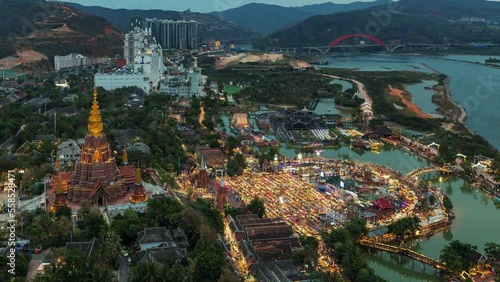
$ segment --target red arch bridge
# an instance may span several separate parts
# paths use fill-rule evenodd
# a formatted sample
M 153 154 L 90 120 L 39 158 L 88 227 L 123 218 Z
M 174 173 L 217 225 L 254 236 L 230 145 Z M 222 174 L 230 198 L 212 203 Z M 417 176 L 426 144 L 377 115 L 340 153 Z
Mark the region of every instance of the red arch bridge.
M 441 47 L 449 47 L 451 44 L 427 44 L 423 43 L 419 44 L 386 44 L 379 39 L 369 35 L 365 34 L 349 34 L 337 38 L 330 42 L 327 46 L 301 47 L 292 47 L 288 48 L 274 47 L 267 47 L 266 50 L 268 52 L 296 52 L 300 50 L 305 51 L 318 51 L 322 53 L 327 53 L 333 48 L 353 48 L 374 47 L 379 46 L 385 48 L 387 51 L 392 52 L 400 48 L 404 48 L 406 51 L 406 48 L 431 48 L 433 49 Z M 365 45 L 363 41 L 362 44 L 353 45 L 340 44 L 344 41 L 351 38 L 356 38 L 364 38 L 369 40 L 373 43 Z

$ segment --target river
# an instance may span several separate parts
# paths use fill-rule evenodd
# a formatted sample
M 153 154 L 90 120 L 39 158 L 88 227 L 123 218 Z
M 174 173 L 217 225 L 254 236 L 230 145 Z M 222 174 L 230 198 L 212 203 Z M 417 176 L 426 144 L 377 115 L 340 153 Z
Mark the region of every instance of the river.
M 500 105 L 500 69 L 485 66 L 477 63 L 482 62 L 491 56 L 461 55 L 437 56 L 386 54 L 363 55 L 328 57 L 329 65 L 324 67 L 345 68 L 353 68 L 365 71 L 378 71 L 407 70 L 429 72 L 436 70 L 447 75 L 451 78 L 450 86 L 453 99 L 467 111 L 468 115 L 466 125 L 474 132 L 482 136 L 498 149 L 500 149 L 500 130 L 490 130 L 500 125 L 500 115 L 497 115 L 497 109 Z M 422 64 L 429 66 L 432 70 Z

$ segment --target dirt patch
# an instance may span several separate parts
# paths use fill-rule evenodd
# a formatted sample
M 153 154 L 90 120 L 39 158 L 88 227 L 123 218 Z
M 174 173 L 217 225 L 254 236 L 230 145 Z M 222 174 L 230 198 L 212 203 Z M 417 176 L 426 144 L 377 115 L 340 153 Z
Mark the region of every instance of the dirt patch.
M 224 68 L 230 63 L 238 61 L 238 60 L 244 56 L 244 54 L 237 54 L 239 55 L 235 55 L 223 57 L 219 57 L 215 64 L 215 69 L 220 70 Z
M 419 107 L 414 104 L 409 100 L 405 98 L 403 94 L 403 90 L 398 89 L 391 86 L 389 86 L 389 94 L 393 96 L 395 96 L 401 98 L 402 102 L 407 108 L 409 110 L 416 114 L 418 117 L 428 119 L 433 119 L 434 117 L 428 114 L 423 112 Z
M 13 56 L 7 57 L 0 59 L 0 67 L 2 67 L 6 69 L 10 69 L 19 65 L 29 63 L 38 62 L 44 59 L 47 60 L 47 56 L 46 56 L 39 52 L 32 50 L 19 50 L 16 52 L 17 56 Z
M 234 55 L 219 57 L 215 64 L 215 68 L 218 70 L 225 68 L 228 64 L 233 63 L 250 63 L 271 62 L 275 62 L 284 58 L 283 54 L 266 54 L 268 53 L 260 54 L 247 54 L 243 53 L 243 54 Z
M 292 60 L 289 62 L 292 67 L 295 68 L 306 68 L 310 67 L 310 64 L 308 62 L 297 60 Z
M 264 62 L 266 61 L 275 62 L 284 58 L 283 54 L 271 54 L 263 53 L 265 54 L 253 55 L 248 55 L 241 59 L 240 58 L 240 62 L 244 63 L 253 62 Z

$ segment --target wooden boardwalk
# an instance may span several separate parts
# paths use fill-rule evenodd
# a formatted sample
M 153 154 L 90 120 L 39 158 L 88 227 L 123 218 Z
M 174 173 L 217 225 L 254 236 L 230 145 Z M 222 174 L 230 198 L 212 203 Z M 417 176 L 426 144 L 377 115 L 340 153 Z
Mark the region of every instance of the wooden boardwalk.
M 455 273 L 447 268 L 445 264 L 439 261 L 407 248 L 403 248 L 395 246 L 382 243 L 367 239 L 363 239 L 359 242 L 360 245 L 368 248 L 372 248 L 397 254 L 403 255 L 408 257 L 419 261 L 425 264 L 430 265 L 437 269 L 443 270 L 449 273 Z

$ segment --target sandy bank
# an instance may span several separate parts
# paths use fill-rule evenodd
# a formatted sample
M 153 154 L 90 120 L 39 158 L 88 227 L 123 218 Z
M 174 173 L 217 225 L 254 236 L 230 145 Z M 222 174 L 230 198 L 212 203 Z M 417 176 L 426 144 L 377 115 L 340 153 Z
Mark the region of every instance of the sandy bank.
M 389 93 L 390 95 L 400 97 L 404 105 L 411 111 L 421 118 L 430 119 L 434 118 L 434 117 L 428 114 L 423 112 L 419 107 L 412 103 L 413 102 L 408 100 L 402 95 L 403 91 L 399 89 L 394 88 L 391 86 L 389 86 Z

